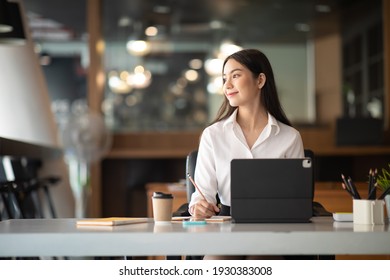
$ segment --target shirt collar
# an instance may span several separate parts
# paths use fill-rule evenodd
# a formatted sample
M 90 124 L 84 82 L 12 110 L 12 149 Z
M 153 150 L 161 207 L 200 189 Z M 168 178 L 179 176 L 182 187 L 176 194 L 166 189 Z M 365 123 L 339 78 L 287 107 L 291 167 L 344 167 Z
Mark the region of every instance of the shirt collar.
M 272 130 L 272 127 L 275 127 L 276 131 L 275 130 L 275 135 L 276 135 L 280 132 L 280 128 L 279 123 L 268 111 L 268 122 L 267 126 L 269 126 Z M 231 116 L 228 117 L 225 121 L 223 125 L 224 128 L 229 125 L 233 125 L 237 124 L 236 119 L 238 109 L 235 109 Z
M 233 125 L 236 124 L 236 118 L 238 110 L 239 109 L 235 109 L 232 114 L 231 116 L 230 116 L 224 121 L 223 126 L 224 128 L 229 125 Z
M 280 132 L 280 128 L 279 123 L 269 112 L 268 115 L 268 123 L 267 125 L 271 127 L 275 127 L 276 131 L 275 130 L 275 135 L 276 135 Z

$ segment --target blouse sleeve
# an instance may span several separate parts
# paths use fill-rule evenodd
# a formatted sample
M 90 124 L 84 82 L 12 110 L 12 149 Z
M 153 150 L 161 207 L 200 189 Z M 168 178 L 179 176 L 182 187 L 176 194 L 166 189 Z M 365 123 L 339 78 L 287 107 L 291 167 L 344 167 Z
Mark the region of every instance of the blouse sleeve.
M 194 179 L 197 185 L 205 196 L 208 202 L 216 204 L 217 185 L 215 165 L 215 159 L 214 155 L 213 148 L 212 138 L 210 134 L 210 131 L 206 128 L 202 134 L 198 150 L 198 154 L 196 163 Z M 189 204 L 190 214 L 191 212 L 191 207 L 203 198 L 200 193 L 196 190 L 191 196 L 191 200 Z
M 299 132 L 295 130 L 296 133 L 295 134 L 294 140 L 292 141 L 291 146 L 288 150 L 289 150 L 289 157 L 294 158 L 304 158 L 304 151 L 303 142 L 301 136 Z

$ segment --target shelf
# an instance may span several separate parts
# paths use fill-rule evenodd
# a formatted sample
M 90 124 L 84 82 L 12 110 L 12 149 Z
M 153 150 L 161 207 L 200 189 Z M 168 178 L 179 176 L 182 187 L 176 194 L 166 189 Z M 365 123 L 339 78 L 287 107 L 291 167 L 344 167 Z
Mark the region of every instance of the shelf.
M 19 141 L 0 137 L 0 155 L 13 156 L 20 156 L 34 158 L 56 158 L 62 155 L 62 149 L 55 147 L 38 144 Z
M 137 158 L 148 159 L 173 158 L 185 158 L 191 150 L 187 149 L 177 149 L 173 150 L 171 149 L 167 149 L 157 150 L 153 149 L 135 150 L 118 149 L 116 150 L 112 150 L 103 158 L 108 159 L 133 159 Z
M 143 158 L 147 159 L 156 158 L 185 158 L 189 152 L 198 147 L 201 131 L 194 131 L 190 132 L 186 131 L 184 132 L 152 132 L 132 133 L 114 134 L 112 150 L 104 157 L 108 159 L 122 159 Z M 381 156 L 390 155 L 390 146 L 336 146 L 334 143 L 334 133 L 331 127 L 308 128 L 304 127 L 298 128 L 301 134 L 305 148 L 313 150 L 314 154 L 319 157 L 326 156 Z
M 379 155 L 383 156 L 386 155 L 390 155 L 390 146 L 330 146 L 328 147 L 317 147 L 314 151 L 315 155 L 318 156 L 364 156 Z

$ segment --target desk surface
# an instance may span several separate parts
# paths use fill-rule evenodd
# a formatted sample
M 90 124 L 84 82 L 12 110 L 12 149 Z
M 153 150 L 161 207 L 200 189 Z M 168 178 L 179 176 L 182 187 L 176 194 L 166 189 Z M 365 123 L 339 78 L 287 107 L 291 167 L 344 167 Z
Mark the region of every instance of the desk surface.
M 0 222 L 0 256 L 119 256 L 123 255 L 134 256 L 179 255 L 229 254 L 258 255 L 319 254 L 323 255 L 348 254 L 390 254 L 390 232 L 389 225 L 359 226 L 349 223 L 336 223 L 329 217 L 312 218 L 312 223 L 302 224 L 236 224 L 228 222 L 186 227 L 179 223 L 174 223 L 166 225 L 159 225 L 152 222 L 112 227 L 76 227 L 76 219 L 40 219 L 8 220 Z

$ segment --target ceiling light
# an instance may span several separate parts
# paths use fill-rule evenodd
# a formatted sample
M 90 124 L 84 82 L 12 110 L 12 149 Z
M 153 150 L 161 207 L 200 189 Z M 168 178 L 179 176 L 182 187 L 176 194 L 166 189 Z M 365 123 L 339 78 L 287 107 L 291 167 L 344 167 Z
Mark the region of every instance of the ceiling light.
M 205 63 L 205 69 L 208 74 L 212 76 L 221 75 L 223 63 L 223 60 L 218 58 L 215 58 L 211 59 L 207 59 Z
M 131 85 L 130 85 L 124 80 L 122 79 L 126 76 L 123 72 L 119 74 L 119 73 L 115 71 L 111 71 L 108 75 L 109 76 L 108 83 L 109 87 L 111 90 L 113 92 L 117 94 L 124 94 L 129 93 L 132 89 Z
M 130 37 L 126 44 L 127 51 L 131 54 L 135 56 L 144 56 L 148 54 L 151 50 L 151 43 L 143 39 L 145 38 L 144 32 L 142 28 L 142 22 L 134 22 L 133 26 L 134 28 L 133 34 Z
M 196 81 L 199 77 L 199 75 L 197 71 L 192 69 L 185 71 L 184 77 L 189 81 L 192 82 Z
M 222 89 L 223 81 L 222 76 L 219 76 L 211 78 L 207 86 L 207 89 L 209 93 L 214 94 L 222 94 Z
M 145 35 L 150 37 L 152 36 L 156 36 L 158 33 L 158 28 L 154 26 L 150 26 L 146 28 L 145 31 Z
M 130 84 L 135 88 L 140 89 L 145 88 L 149 86 L 151 82 L 151 73 L 147 71 L 148 72 L 140 73 L 135 73 L 129 76 L 129 79 L 126 81 Z
M 126 80 L 130 74 L 129 73 L 128 71 L 121 71 L 119 75 L 120 79 L 122 80 Z
M 129 53 L 136 56 L 142 56 L 146 55 L 150 52 L 151 48 L 151 46 L 149 42 L 142 40 L 131 40 L 127 42 L 126 46 Z
M 135 67 L 134 72 L 127 77 L 127 83 L 131 86 L 135 88 L 140 89 L 148 87 L 150 85 L 152 76 L 150 71 L 146 71 L 142 65 L 139 65 Z
M 228 56 L 240 50 L 242 50 L 242 47 L 229 40 L 225 40 L 227 41 L 223 41 L 220 46 L 220 55 L 221 55 L 223 59 Z
M 189 64 L 190 68 L 195 69 L 197 70 L 202 68 L 203 64 L 202 60 L 200 59 L 194 59 L 190 60 Z

